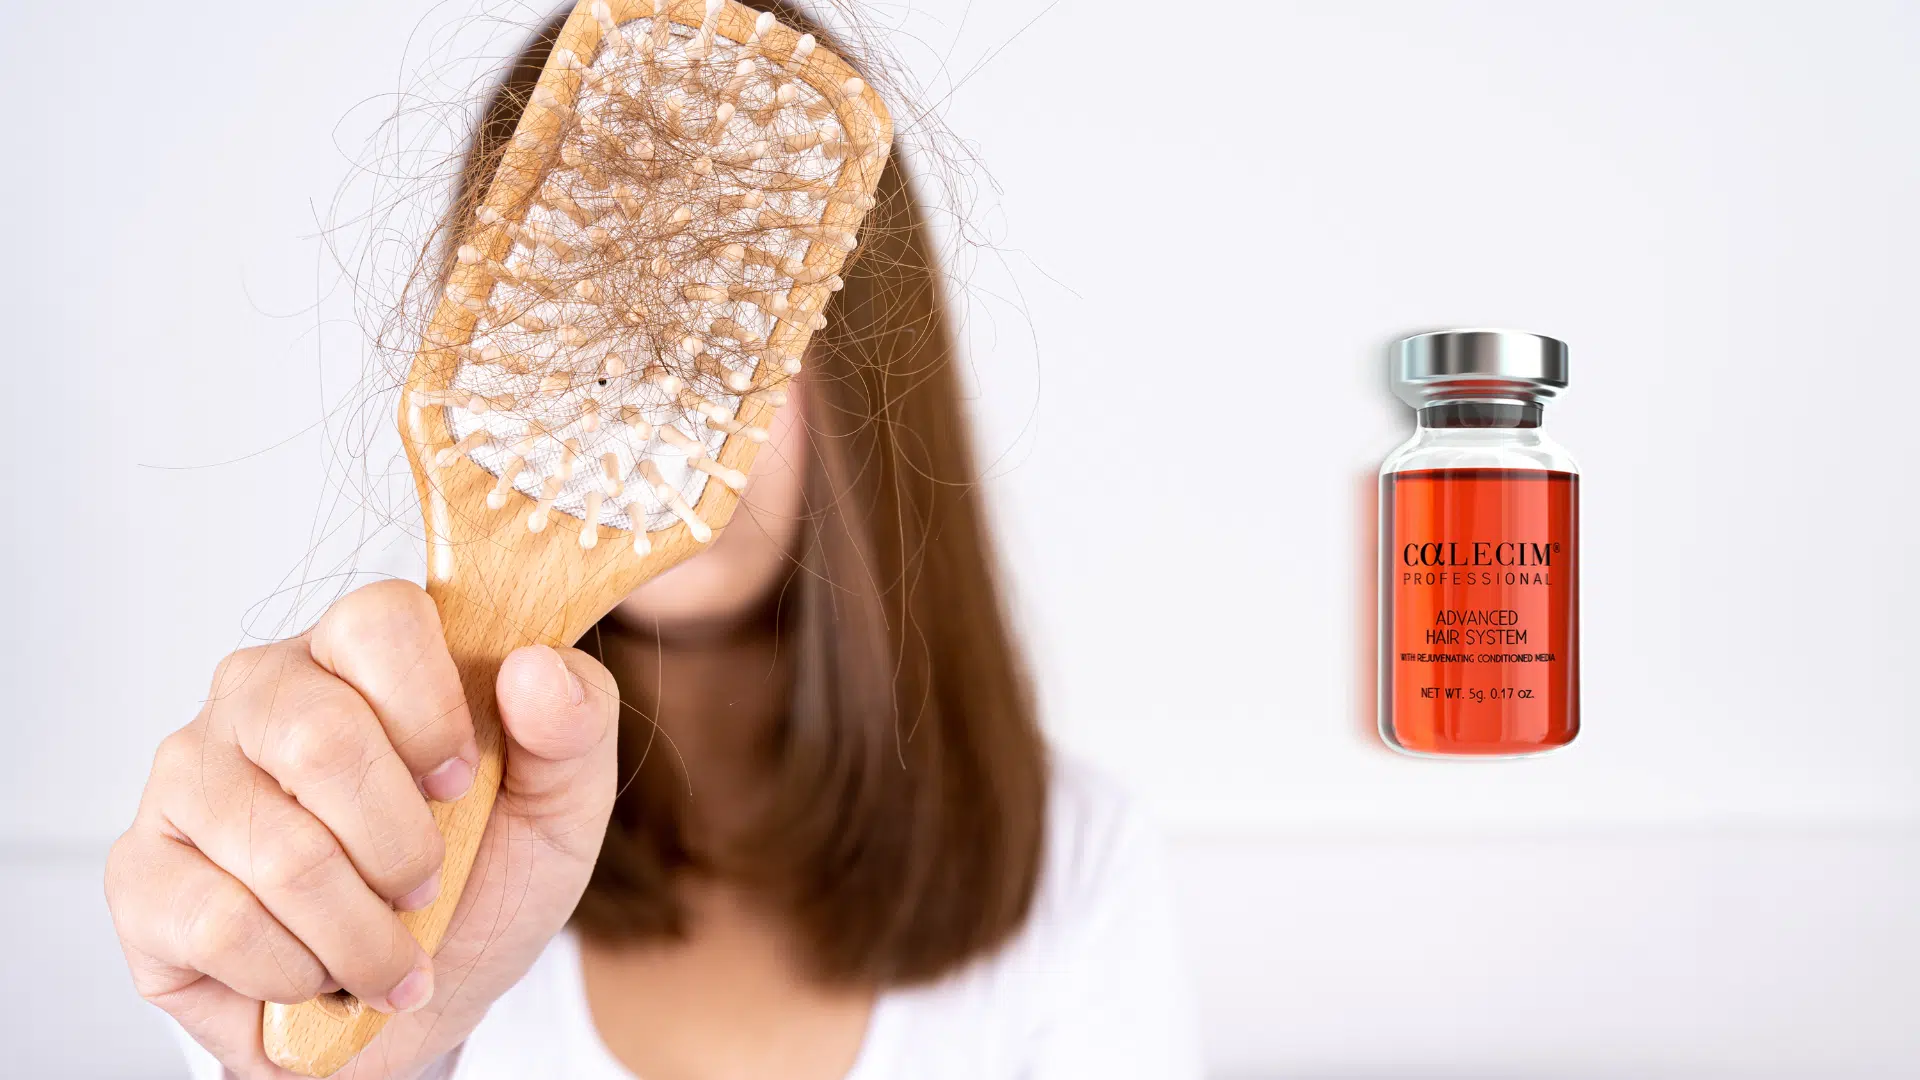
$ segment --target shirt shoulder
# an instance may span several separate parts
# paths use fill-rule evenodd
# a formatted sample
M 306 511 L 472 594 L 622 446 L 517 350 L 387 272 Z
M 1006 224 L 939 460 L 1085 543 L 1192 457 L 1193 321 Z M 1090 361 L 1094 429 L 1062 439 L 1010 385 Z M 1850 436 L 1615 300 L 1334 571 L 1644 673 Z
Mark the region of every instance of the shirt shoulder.
M 1087 915 L 1113 895 L 1111 887 L 1114 882 L 1143 871 L 1156 872 L 1165 847 L 1158 823 L 1122 783 L 1088 763 L 1056 754 L 1051 770 L 1046 845 L 1034 917 Z
M 849 1080 L 891 1080 L 896 1077 L 1021 1077 L 1036 1080 L 1084 1076 L 1177 1078 L 1198 1074 L 1186 1065 L 1197 1058 L 1184 973 L 1174 939 L 1160 829 L 1124 785 L 1086 763 L 1058 754 L 1052 762 L 1042 870 L 1027 922 L 1002 948 L 931 984 L 891 992 L 880 1001 L 867 1054 Z M 1125 1059 L 1118 1067 L 1088 1045 L 1098 1043 Z M 945 1047 L 934 1059 L 911 1047 Z

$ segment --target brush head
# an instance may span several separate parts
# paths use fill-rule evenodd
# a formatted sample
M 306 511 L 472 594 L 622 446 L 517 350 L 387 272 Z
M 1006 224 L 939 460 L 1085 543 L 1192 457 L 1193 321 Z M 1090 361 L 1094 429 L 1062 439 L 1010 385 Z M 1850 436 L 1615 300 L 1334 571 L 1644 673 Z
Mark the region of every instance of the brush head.
M 445 292 L 409 381 L 403 426 L 428 501 L 447 496 L 446 474 L 476 466 L 490 477 L 483 506 L 460 506 L 461 514 L 512 515 L 530 533 L 565 529 L 587 550 L 616 537 L 644 556 L 676 530 L 702 544 L 728 519 L 765 430 L 839 281 L 888 154 L 891 130 L 884 105 L 844 61 L 765 13 L 725 0 L 585 0 L 569 17 L 486 190 L 459 240 Z

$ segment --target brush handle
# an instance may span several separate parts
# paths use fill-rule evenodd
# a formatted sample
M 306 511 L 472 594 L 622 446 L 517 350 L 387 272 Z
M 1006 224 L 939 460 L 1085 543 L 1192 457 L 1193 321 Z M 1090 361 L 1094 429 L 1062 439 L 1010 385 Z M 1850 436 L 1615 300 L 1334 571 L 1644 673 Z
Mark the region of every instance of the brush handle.
M 495 696 L 496 676 L 505 657 L 514 649 L 530 643 L 520 622 L 486 612 L 441 583 L 430 582 L 427 590 L 439 609 L 446 639 L 462 681 L 480 755 L 471 789 L 457 801 L 429 804 L 445 843 L 440 895 L 427 907 L 398 915 L 429 955 L 436 954 L 450 925 L 472 870 L 502 778 L 503 740 Z M 375 1038 L 390 1018 L 343 991 L 291 1005 L 266 1002 L 263 1020 L 264 1047 L 269 1058 L 286 1069 L 308 1077 L 327 1077 L 340 1069 Z

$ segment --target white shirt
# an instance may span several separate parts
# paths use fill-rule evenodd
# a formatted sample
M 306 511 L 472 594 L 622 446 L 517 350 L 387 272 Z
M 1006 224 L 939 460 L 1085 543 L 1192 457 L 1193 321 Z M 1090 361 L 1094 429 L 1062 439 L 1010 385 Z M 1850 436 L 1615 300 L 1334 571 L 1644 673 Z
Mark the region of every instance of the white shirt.
M 1197 1080 L 1202 1068 L 1190 991 L 1175 934 L 1161 839 L 1118 787 L 1084 767 L 1064 763 L 1054 768 L 1044 869 L 1029 920 L 1005 948 L 929 985 L 883 992 L 877 997 L 859 1055 L 846 1080 Z M 532 1076 L 578 1080 L 637 1080 L 608 1051 L 590 1019 L 575 936 L 566 932 L 555 937 L 523 978 L 498 1000 L 458 1053 L 450 1080 L 523 1080 Z M 208 1053 L 193 1045 L 189 1052 L 195 1080 L 218 1080 L 222 1072 Z

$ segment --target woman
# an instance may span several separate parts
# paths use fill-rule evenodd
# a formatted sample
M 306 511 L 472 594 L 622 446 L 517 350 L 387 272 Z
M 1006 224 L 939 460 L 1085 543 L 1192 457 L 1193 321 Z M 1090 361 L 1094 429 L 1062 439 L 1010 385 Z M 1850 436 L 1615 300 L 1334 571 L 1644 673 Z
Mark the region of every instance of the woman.
M 138 988 L 189 1034 L 194 1076 L 282 1077 L 260 1047 L 260 1005 L 343 988 L 396 1017 L 343 1077 L 984 1080 L 1195 1076 L 1197 1059 L 1153 841 L 1114 789 L 1046 752 L 996 588 L 956 386 L 953 344 L 924 217 L 897 162 L 884 172 L 866 243 L 753 472 L 742 513 L 710 549 L 634 592 L 577 649 L 521 648 L 497 676 L 507 750 L 503 791 L 448 941 L 429 959 L 396 918 L 437 895 L 440 845 L 427 804 L 465 792 L 477 752 L 433 604 L 412 584 L 387 581 L 344 596 L 306 635 L 228 657 L 198 718 L 162 743 L 138 816 L 108 863 L 108 897 Z M 484 117 L 462 183 L 489 176 L 559 30 L 557 18 L 519 55 Z M 789 7 L 779 17 L 827 37 Z

